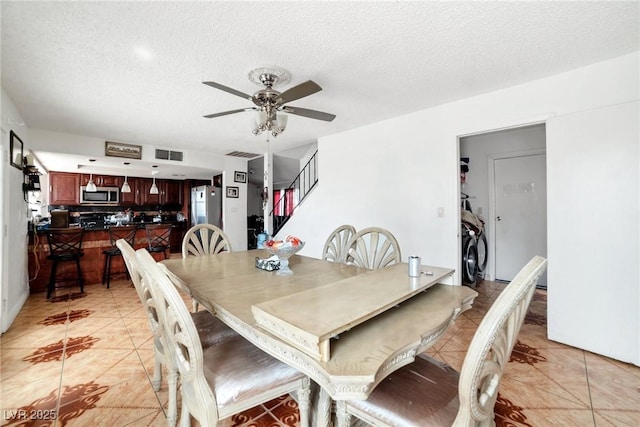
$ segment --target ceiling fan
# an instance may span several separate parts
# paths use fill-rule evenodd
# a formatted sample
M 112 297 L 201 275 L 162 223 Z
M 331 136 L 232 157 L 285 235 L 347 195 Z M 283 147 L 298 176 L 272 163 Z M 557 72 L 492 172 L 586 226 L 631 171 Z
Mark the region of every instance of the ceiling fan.
M 281 133 L 286 128 L 286 115 L 277 113 L 287 113 L 309 118 L 331 122 L 336 116 L 332 114 L 314 110 L 287 105 L 290 102 L 313 94 L 323 89 L 318 84 L 310 80 L 290 88 L 282 92 L 272 89 L 275 84 L 289 81 L 289 75 L 285 70 L 273 68 L 259 68 L 249 73 L 249 79 L 258 84 L 263 84 L 264 88 L 259 90 L 252 95 L 247 94 L 216 82 L 208 81 L 202 82 L 204 84 L 246 99 L 252 101 L 256 106 L 205 115 L 204 118 L 213 118 L 248 111 L 257 111 L 256 125 L 252 132 L 257 135 L 268 130 L 274 137 Z

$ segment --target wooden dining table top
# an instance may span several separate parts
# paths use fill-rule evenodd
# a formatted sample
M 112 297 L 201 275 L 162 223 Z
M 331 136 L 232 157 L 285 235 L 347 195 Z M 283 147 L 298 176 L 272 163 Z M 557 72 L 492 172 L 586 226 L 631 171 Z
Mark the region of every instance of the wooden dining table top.
M 471 288 L 437 283 L 452 273 L 450 269 L 422 266 L 434 275 L 409 278 L 407 264 L 403 263 L 380 270 L 371 270 L 298 255 L 291 256 L 289 265 L 295 274 L 283 277 L 255 267 L 255 258 L 268 256 L 262 249 L 162 261 L 173 277 L 189 290 L 191 296 L 228 325 L 267 353 L 295 367 L 308 375 L 335 399 L 365 399 L 379 381 L 395 370 L 413 361 L 416 354 L 427 349 L 442 336 L 460 313 L 470 307 L 477 293 Z M 327 347 L 326 359 L 299 342 L 306 337 L 313 340 L 317 338 Z M 272 325 L 265 321 L 264 316 L 277 320 Z

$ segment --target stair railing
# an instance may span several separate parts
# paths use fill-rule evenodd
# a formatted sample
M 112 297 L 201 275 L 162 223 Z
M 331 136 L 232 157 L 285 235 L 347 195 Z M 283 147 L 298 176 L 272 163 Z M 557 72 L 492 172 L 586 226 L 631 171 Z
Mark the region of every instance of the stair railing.
M 318 151 L 316 151 L 302 169 L 293 181 L 283 192 L 280 190 L 274 190 L 274 207 L 270 214 L 273 219 L 273 231 L 272 235 L 276 235 L 291 217 L 295 210 L 315 186 L 318 182 L 317 163 Z M 276 201 L 276 193 L 281 191 L 280 197 Z

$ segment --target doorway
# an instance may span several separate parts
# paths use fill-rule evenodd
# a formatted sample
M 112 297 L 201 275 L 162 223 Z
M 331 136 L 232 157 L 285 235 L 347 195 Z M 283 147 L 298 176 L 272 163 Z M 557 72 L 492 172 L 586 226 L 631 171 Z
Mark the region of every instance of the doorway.
M 488 280 L 499 280 L 510 281 L 526 262 L 535 255 L 546 256 L 546 131 L 544 123 L 467 136 L 459 139 L 459 149 L 460 157 L 468 158 L 468 171 L 461 185 L 461 192 L 468 196 L 466 202 L 484 222 L 484 231 L 487 238 L 487 264 L 482 277 Z M 520 201 L 515 199 L 524 199 L 535 203 L 529 206 L 520 206 Z M 546 285 L 546 276 L 538 283 Z M 508 209 L 505 216 L 503 209 Z

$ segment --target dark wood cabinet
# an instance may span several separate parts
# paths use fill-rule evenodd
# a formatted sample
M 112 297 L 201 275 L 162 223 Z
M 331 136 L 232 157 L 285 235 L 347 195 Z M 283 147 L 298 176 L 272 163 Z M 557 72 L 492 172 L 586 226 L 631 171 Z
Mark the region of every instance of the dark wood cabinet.
M 80 179 L 80 175 L 75 173 L 53 172 L 49 172 L 49 179 L 50 190 L 49 205 L 79 205 Z
M 160 205 L 160 194 L 150 194 L 150 190 L 153 184 L 153 180 L 148 178 L 140 178 L 139 181 L 142 184 L 137 187 L 139 187 L 140 197 L 139 197 L 141 205 Z M 156 187 L 158 184 L 156 181 Z
M 183 201 L 182 192 L 182 182 L 175 180 L 162 180 L 157 182 L 160 190 L 160 204 L 165 205 L 178 205 L 182 206 Z
M 128 176 L 127 181 L 132 192 L 126 193 L 120 192 L 120 200 L 121 204 L 126 205 L 140 205 L 140 187 L 141 179 L 137 178 L 129 178 Z
M 182 222 L 174 225 L 171 232 L 170 239 L 170 253 L 180 253 L 182 250 L 182 241 L 187 230 L 186 223 Z
M 94 184 L 98 187 L 121 187 L 123 181 L 123 177 L 119 176 L 103 175 L 99 175 L 93 174 L 93 178 Z M 85 186 L 87 185 L 91 177 L 91 174 L 80 174 L 80 185 Z
M 165 206 L 170 209 L 178 210 L 182 207 L 184 199 L 183 192 L 183 181 L 166 179 L 156 179 L 156 185 L 159 190 L 158 194 L 149 194 L 153 183 L 152 178 L 126 177 L 132 192 L 126 193 L 120 192 L 120 204 L 127 207 L 142 206 Z M 50 172 L 50 205 L 79 205 L 80 195 L 80 186 L 86 186 L 90 179 L 90 174 L 84 174 L 60 172 Z M 93 181 L 97 187 L 114 187 L 121 188 L 125 178 L 120 176 L 99 175 L 93 174 Z

